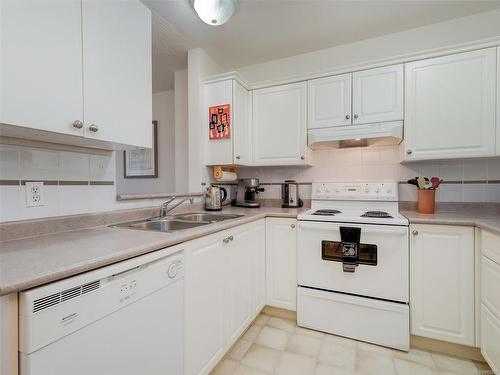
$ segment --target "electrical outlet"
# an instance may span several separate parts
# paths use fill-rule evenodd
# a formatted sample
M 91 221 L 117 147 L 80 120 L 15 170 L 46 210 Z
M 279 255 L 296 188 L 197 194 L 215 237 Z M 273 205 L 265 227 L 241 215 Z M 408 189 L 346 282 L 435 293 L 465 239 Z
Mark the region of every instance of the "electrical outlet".
M 44 205 L 43 196 L 43 186 L 44 186 L 43 182 L 26 182 L 26 203 L 27 207 L 31 207 L 42 206 Z

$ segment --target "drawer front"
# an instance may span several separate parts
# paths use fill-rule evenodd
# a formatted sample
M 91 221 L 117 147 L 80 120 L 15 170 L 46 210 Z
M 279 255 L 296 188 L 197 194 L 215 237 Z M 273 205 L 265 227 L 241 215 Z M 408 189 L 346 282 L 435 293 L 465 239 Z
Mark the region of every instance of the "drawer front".
M 495 374 L 500 371 L 500 320 L 491 313 L 487 307 L 483 303 L 482 307 L 481 318 L 481 353 Z
M 500 294 L 499 290 L 500 282 L 500 265 L 483 256 L 482 255 L 481 270 L 481 301 L 496 317 L 500 319 Z
M 481 250 L 482 254 L 500 265 L 500 236 L 484 230 L 481 230 Z

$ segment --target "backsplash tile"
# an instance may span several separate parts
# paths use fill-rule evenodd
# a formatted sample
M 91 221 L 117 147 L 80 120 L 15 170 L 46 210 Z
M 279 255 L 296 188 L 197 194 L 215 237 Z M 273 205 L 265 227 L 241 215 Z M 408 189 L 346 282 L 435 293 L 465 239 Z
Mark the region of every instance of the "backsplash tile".
M 115 172 L 115 156 L 113 151 L 106 155 L 100 155 L 66 151 L 57 151 L 19 146 L 2 145 L 0 147 L 0 222 L 30 219 L 132 208 L 148 207 L 152 205 L 152 201 L 148 200 L 132 201 L 116 201 Z M 44 205 L 37 207 L 27 207 L 24 180 L 44 181 L 43 194 Z
M 21 179 L 26 180 L 58 180 L 60 176 L 59 163 L 59 152 L 40 149 L 20 148 L 20 155 Z
M 89 169 L 89 161 L 90 159 L 88 154 L 77 153 L 69 152 L 59 152 L 60 163 L 59 180 L 85 181 L 89 181 L 90 176 Z
M 402 183 L 421 174 L 428 177 L 439 176 L 446 181 L 437 192 L 437 200 L 444 202 L 500 202 L 500 184 L 487 184 L 488 181 L 500 180 L 500 158 L 490 158 L 417 162 L 401 164 L 399 146 L 376 147 L 312 151 L 312 167 L 240 167 L 237 174 L 241 177 L 258 177 L 264 183 L 280 183 L 287 179 L 294 179 L 300 182 L 329 181 L 333 182 L 352 181 L 376 181 L 385 180 L 400 181 L 399 191 L 401 201 L 417 201 L 417 192 L 416 187 Z M 273 188 L 262 196 L 268 199 L 280 199 L 277 189 Z M 303 185 L 299 187 L 301 198 L 310 199 L 310 189 L 306 192 Z
M 20 153 L 18 148 L 12 146 L 0 144 L 0 179 L 5 180 L 20 180 Z

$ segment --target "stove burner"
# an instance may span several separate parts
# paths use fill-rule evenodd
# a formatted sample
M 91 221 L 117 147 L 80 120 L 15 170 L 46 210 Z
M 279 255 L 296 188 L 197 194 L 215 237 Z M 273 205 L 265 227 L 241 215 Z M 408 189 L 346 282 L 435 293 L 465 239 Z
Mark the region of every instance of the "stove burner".
M 317 210 L 311 215 L 329 216 L 333 216 L 336 214 L 342 213 L 341 212 L 341 211 L 333 209 L 319 209 L 321 210 Z
M 368 211 L 362 215 L 361 216 L 361 217 L 378 218 L 394 218 L 391 216 L 386 212 L 380 211 Z

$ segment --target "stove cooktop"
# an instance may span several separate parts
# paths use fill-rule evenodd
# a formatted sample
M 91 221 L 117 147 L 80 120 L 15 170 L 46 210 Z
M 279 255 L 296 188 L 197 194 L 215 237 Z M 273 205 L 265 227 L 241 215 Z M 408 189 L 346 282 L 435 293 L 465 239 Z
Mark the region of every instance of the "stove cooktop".
M 313 212 L 312 211 L 312 215 L 325 216 L 334 216 L 341 213 L 341 211 L 334 209 L 320 209 Z

